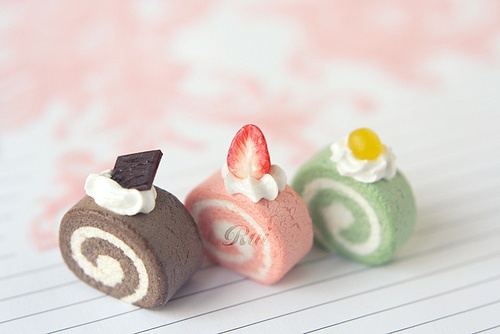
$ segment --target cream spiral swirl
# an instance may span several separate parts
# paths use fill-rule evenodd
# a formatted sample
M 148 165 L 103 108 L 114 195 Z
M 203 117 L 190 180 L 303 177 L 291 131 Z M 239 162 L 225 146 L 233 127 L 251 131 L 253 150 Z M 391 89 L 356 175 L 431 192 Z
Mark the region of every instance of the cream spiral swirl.
M 147 294 L 149 282 L 148 274 L 145 265 L 129 245 L 114 235 L 95 227 L 87 226 L 83 226 L 75 230 L 72 234 L 70 240 L 71 253 L 72 257 L 85 274 L 92 279 L 112 288 L 124 281 L 125 277 L 124 271 L 120 263 L 120 261 L 108 255 L 98 254 L 95 265 L 82 253 L 82 244 L 87 241 L 96 241 L 94 239 L 100 239 L 105 241 L 116 247 L 123 252 L 123 254 L 131 260 L 139 276 L 139 282 L 134 292 L 121 298 L 123 302 L 134 303 L 144 298 Z
M 358 243 L 353 243 L 346 239 L 342 234 L 342 230 L 349 228 L 354 222 L 353 216 L 350 205 L 343 201 L 338 200 L 321 209 L 321 213 L 326 223 L 326 228 L 329 234 L 344 248 L 355 254 L 362 255 L 369 255 L 379 248 L 381 241 L 381 228 L 379 220 L 374 209 L 362 195 L 352 188 L 345 184 L 328 178 L 317 178 L 306 184 L 302 196 L 307 206 L 310 206 L 313 199 L 320 190 L 330 190 L 342 195 L 354 202 L 360 207 L 368 222 L 370 231 L 368 238 L 364 242 Z M 327 242 L 319 231 L 315 231 L 315 236 L 320 243 L 329 249 L 331 245 Z
M 203 229 L 205 233 L 209 233 L 211 235 L 205 235 L 205 249 L 221 263 L 230 263 L 238 267 L 240 273 L 245 275 L 254 279 L 262 279 L 266 277 L 272 264 L 270 244 L 266 241 L 267 236 L 265 232 L 262 228 L 251 215 L 241 208 L 234 204 L 222 199 L 208 199 L 196 202 L 193 206 L 192 214 L 197 223 L 211 227 Z M 217 219 L 211 220 L 205 220 L 203 217 L 209 216 L 208 211 L 215 211 Z M 258 270 L 247 270 L 248 267 L 258 267 Z M 255 265 L 248 265 L 253 262 Z

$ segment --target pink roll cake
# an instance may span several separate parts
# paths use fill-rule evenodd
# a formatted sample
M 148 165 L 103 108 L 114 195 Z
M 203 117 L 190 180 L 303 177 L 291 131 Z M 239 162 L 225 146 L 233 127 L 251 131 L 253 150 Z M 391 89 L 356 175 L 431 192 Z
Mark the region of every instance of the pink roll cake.
M 215 173 L 188 194 L 185 205 L 194 218 L 200 230 L 206 253 L 211 260 L 263 284 L 273 284 L 279 280 L 310 251 L 313 241 L 313 229 L 306 205 L 294 190 L 286 184 L 286 176 L 283 170 L 276 165 L 271 165 L 266 141 L 260 129 L 254 125 L 246 125 L 236 135 L 229 149 L 227 162 L 221 171 Z

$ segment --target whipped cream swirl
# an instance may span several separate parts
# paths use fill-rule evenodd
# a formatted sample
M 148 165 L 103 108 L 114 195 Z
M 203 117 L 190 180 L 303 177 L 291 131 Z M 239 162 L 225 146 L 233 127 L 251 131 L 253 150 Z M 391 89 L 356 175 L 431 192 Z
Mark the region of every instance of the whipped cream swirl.
M 157 194 L 154 185 L 151 189 L 144 191 L 140 191 L 136 189 L 130 189 L 124 188 L 111 178 L 111 168 L 98 174 L 91 174 L 87 177 L 84 188 L 88 196 L 91 196 L 98 205 L 118 214 L 131 216 L 140 213 L 150 213 L 154 208 Z
M 392 179 L 395 175 L 397 171 L 395 161 L 395 157 L 392 151 L 389 147 L 385 146 L 383 151 L 377 159 L 373 160 L 361 160 L 355 157 L 348 145 L 348 136 L 330 145 L 332 153 L 331 159 L 335 164 L 340 175 L 351 177 L 359 182 L 368 183 L 372 183 L 384 178 L 388 180 Z
M 221 171 L 222 176 L 224 179 L 225 187 L 230 194 L 240 193 L 248 197 L 252 202 L 256 203 L 262 199 L 273 200 L 278 196 L 279 192 L 285 188 L 287 180 L 287 177 L 285 171 L 277 165 L 272 165 L 269 172 L 259 179 L 248 176 L 243 179 L 237 177 L 230 172 L 226 162 Z

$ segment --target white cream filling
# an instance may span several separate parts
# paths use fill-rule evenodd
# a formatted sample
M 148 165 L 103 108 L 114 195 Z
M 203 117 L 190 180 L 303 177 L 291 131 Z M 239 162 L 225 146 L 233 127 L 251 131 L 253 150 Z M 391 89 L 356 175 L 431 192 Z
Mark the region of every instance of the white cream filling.
M 369 255 L 379 248 L 381 241 L 381 230 L 378 218 L 373 208 L 364 197 L 353 189 L 339 182 L 325 178 L 319 178 L 312 181 L 305 186 L 302 198 L 306 204 L 308 206 L 318 191 L 325 189 L 331 189 L 348 197 L 357 203 L 363 210 L 369 222 L 370 230 L 368 239 L 362 243 L 353 243 L 343 237 L 341 231 L 347 228 L 354 223 L 354 218 L 352 213 L 349 208 L 339 201 L 335 201 L 327 207 L 322 209 L 322 215 L 326 222 L 327 229 L 341 246 L 350 252 L 360 255 Z M 316 239 L 321 242 L 326 248 L 331 248 L 324 238 L 320 237 Z M 320 233 L 315 235 L 321 235 Z
M 72 234 L 70 240 L 70 245 L 73 258 L 86 275 L 103 284 L 110 287 L 114 287 L 125 279 L 124 272 L 119 262 L 115 259 L 105 255 L 98 255 L 97 260 L 95 265 L 86 258 L 82 252 L 82 244 L 87 240 L 91 238 L 97 238 L 105 240 L 123 251 L 126 256 L 132 261 L 138 273 L 139 279 L 138 285 L 133 293 L 120 299 L 128 303 L 133 303 L 138 301 L 147 295 L 149 280 L 147 271 L 143 262 L 131 248 L 121 240 L 115 236 L 98 228 L 87 226 L 76 229 Z
M 331 145 L 331 161 L 336 164 L 336 168 L 340 175 L 350 177 L 360 182 L 368 183 L 372 183 L 384 178 L 389 180 L 393 178 L 397 172 L 395 161 L 395 157 L 390 147 L 384 146 L 384 150 L 376 160 L 361 160 L 355 157 L 348 145 L 348 138 L 346 137 Z
M 277 165 L 272 165 L 269 174 L 265 174 L 262 178 L 258 179 L 248 176 L 246 178 L 242 179 L 235 176 L 230 172 L 226 162 L 221 170 L 222 177 L 224 178 L 224 183 L 227 190 L 230 194 L 240 193 L 248 197 L 252 202 L 256 203 L 262 199 L 273 200 L 278 196 L 279 192 L 285 188 L 287 179 L 285 171 Z
M 98 205 L 111 211 L 121 215 L 127 215 L 131 216 L 140 213 L 150 213 L 154 208 L 157 194 L 154 186 L 145 191 L 140 191 L 136 189 L 127 189 L 122 187 L 115 181 L 111 177 L 111 170 L 107 170 L 97 174 L 91 174 L 87 177 L 84 188 L 88 196 L 91 196 Z
M 253 247 L 246 243 L 242 244 L 239 242 L 235 242 L 237 243 L 231 244 L 231 247 L 235 247 L 238 251 L 237 253 L 229 253 L 223 252 L 212 244 L 207 244 L 207 246 L 213 254 L 222 259 L 229 262 L 233 262 L 241 264 L 247 261 L 253 257 L 254 253 Z M 231 228 L 235 227 L 234 223 L 223 220 L 224 221 L 213 221 L 213 233 L 217 240 L 226 245 L 230 243 L 227 237 L 227 232 L 231 230 Z
M 192 214 L 194 219 L 198 222 L 201 214 L 203 210 L 213 207 L 230 211 L 238 215 L 259 235 L 265 235 L 263 230 L 251 216 L 239 207 L 227 201 L 223 200 L 211 199 L 213 200 L 203 200 L 195 203 Z M 230 247 L 237 247 L 239 251 L 238 255 L 227 253 L 222 251 L 211 243 L 205 242 L 205 248 L 217 258 L 224 261 L 242 264 L 251 259 L 254 254 L 253 246 L 247 243 L 243 245 L 236 244 Z M 270 253 L 271 253 L 269 241 L 261 244 L 262 254 L 262 265 L 258 273 L 247 271 L 238 271 L 242 274 L 252 278 L 266 278 L 272 263 Z M 229 227 L 241 225 L 241 222 L 215 221 L 213 223 L 214 234 L 220 242 L 227 242 L 224 236 Z

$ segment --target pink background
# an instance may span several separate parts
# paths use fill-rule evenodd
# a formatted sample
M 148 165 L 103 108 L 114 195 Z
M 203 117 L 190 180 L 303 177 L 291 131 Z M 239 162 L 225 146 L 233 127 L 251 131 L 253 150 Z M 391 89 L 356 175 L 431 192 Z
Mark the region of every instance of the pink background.
M 414 100 L 437 91 L 445 96 L 471 94 L 453 70 L 477 71 L 476 75 L 486 75 L 491 67 L 498 71 L 500 47 L 500 4 L 495 1 L 387 1 L 368 2 L 346 1 L 185 1 L 51 1 L 5 1 L 1 4 L 0 29 L 0 65 L 1 159 L 6 161 L 14 156 L 22 158 L 28 169 L 39 169 L 44 185 L 58 188 L 56 192 L 40 191 L 32 196 L 38 212 L 30 218 L 32 237 L 39 249 L 56 247 L 55 231 L 62 212 L 82 195 L 82 181 L 87 173 L 108 167 L 118 154 L 159 147 L 165 150 L 164 166 L 178 160 L 171 151 L 186 157 L 185 164 L 200 163 L 197 157 L 217 160 L 234 132 L 245 123 L 256 122 L 265 132 L 270 145 L 284 150 L 279 159 L 291 169 L 311 152 L 360 123 L 375 123 L 383 115 L 421 112 L 415 108 Z M 498 74 L 492 83 L 498 87 Z
M 248 325 L 251 332 L 271 333 L 313 330 L 332 325 L 341 332 L 386 332 L 407 327 L 426 332 L 470 332 L 499 327 L 500 301 L 500 173 L 500 1 L 490 0 L 357 1 L 353 0 L 123 1 L 0 0 L 0 333 L 67 331 L 118 333 L 155 329 L 159 332 L 216 332 Z M 272 163 L 279 164 L 291 179 L 299 166 L 318 150 L 361 126 L 371 127 L 396 154 L 396 163 L 411 182 L 417 199 L 418 217 L 415 232 L 389 265 L 369 269 L 315 248 L 275 286 L 262 286 L 223 268 L 207 263 L 163 310 L 153 311 L 139 309 L 111 298 L 79 281 L 63 263 L 57 246 L 58 226 L 63 214 L 84 195 L 83 185 L 87 174 L 113 167 L 117 155 L 159 148 L 164 154 L 154 183 L 184 200 L 189 191 L 223 165 L 232 136 L 246 123 L 256 123 L 266 135 Z
M 13 213 L 10 219 L 25 227 L 25 234 L 37 250 L 55 249 L 59 220 L 68 207 L 83 195 L 82 185 L 86 174 L 111 167 L 116 155 L 160 147 L 165 153 L 157 183 L 184 198 L 192 187 L 221 165 L 233 134 L 245 123 L 257 123 L 266 134 L 273 160 L 291 172 L 314 151 L 357 126 L 371 125 L 389 140 L 399 131 L 391 125 L 410 117 L 433 117 L 445 108 L 471 112 L 477 108 L 498 109 L 500 42 L 500 4 L 496 1 L 381 1 L 371 2 L 318 0 L 314 1 L 50 1 L 3 1 L 0 5 L 0 156 L 3 187 L 8 196 L 18 196 L 29 202 L 30 212 Z M 24 179 L 23 187 L 11 186 L 12 178 Z

